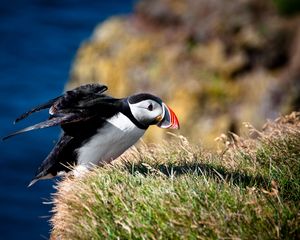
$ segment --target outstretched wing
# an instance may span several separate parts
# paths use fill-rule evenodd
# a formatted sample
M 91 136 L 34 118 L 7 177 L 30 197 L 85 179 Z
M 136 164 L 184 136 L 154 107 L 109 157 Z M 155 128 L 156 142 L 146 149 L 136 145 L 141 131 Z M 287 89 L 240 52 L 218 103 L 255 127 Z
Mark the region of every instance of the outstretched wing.
M 50 108 L 54 102 L 58 100 L 61 96 L 54 98 L 43 104 L 39 105 L 32 109 L 24 113 L 17 118 L 14 122 L 15 123 L 16 123 L 22 120 L 27 117 L 31 114 L 42 110 L 48 108 Z
M 40 105 L 25 113 L 16 119 L 16 123 L 17 122 L 27 117 L 28 115 L 46 108 L 50 108 L 49 112 L 51 116 L 48 120 L 20 130 L 9 135 L 1 139 L 4 140 L 16 135 L 33 130 L 38 129 L 50 127 L 58 125 L 64 125 L 71 124 L 72 128 L 78 126 L 76 123 L 85 122 L 90 119 L 96 116 L 99 118 L 99 115 L 104 117 L 108 114 L 114 115 L 114 112 L 110 111 L 106 111 L 117 99 L 112 98 L 103 94 L 107 90 L 107 86 L 96 84 L 88 84 L 83 86 L 82 86 L 66 92 L 65 94 L 59 97 L 55 98 L 51 100 L 46 103 Z
M 73 113 L 69 114 L 59 117 L 52 118 L 43 122 L 41 122 L 39 123 L 25 128 L 10 134 L 2 138 L 2 140 L 5 140 L 16 135 L 26 132 L 38 129 L 46 128 L 54 126 L 72 122 L 81 120 L 80 119 L 80 118 L 81 117 L 76 114 L 71 114 Z
M 52 115 L 59 112 L 64 112 L 61 110 L 66 110 L 70 108 L 76 108 L 82 106 L 82 101 L 85 102 L 86 100 L 96 98 L 103 95 L 102 93 L 106 91 L 108 89 L 107 86 L 98 84 L 88 84 L 76 88 L 72 90 L 68 91 L 64 94 L 60 96 L 50 100 L 47 102 L 43 104 L 39 105 L 32 109 L 24 113 L 18 117 L 15 121 L 15 123 L 20 122 L 18 121 L 22 120 L 27 117 L 31 114 L 39 111 L 45 109 L 50 108 L 49 113 Z
M 37 181 L 42 178 L 50 178 L 56 176 L 60 171 L 68 172 L 73 165 L 76 164 L 76 151 L 73 150 L 77 148 L 82 144 L 82 139 L 76 139 L 70 136 L 63 134 L 58 141 L 52 150 L 46 158 L 42 163 L 38 169 L 35 176 L 28 186 L 29 187 Z

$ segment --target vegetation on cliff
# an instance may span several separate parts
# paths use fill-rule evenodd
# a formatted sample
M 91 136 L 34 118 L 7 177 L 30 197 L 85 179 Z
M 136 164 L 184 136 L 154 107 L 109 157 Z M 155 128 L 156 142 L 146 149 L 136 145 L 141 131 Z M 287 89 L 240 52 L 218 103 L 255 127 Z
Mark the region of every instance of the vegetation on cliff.
M 300 236 L 300 113 L 295 113 L 278 119 L 274 122 L 267 122 L 261 132 L 246 123 L 249 133 L 246 137 L 240 137 L 234 134 L 228 136 L 222 135 L 217 140 L 220 144 L 218 152 L 211 152 L 191 144 L 184 137 L 172 135 L 172 142 L 167 142 L 163 145 L 143 146 L 133 150 L 111 165 L 96 169 L 81 178 L 68 177 L 57 185 L 58 191 L 54 196 L 54 214 L 52 220 L 52 239 L 226 239 L 295 239 Z

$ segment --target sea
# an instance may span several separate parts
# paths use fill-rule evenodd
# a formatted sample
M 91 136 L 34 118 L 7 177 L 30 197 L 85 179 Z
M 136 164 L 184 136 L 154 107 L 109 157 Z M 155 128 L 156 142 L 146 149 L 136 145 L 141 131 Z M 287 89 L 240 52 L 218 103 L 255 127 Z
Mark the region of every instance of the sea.
M 96 25 L 112 16 L 130 14 L 136 1 L 132 0 L 118 0 L 112 1 L 92 0 L 0 0 L 0 135 L 4 136 L 11 132 L 38 122 L 47 118 L 47 111 L 38 113 L 19 123 L 13 124 L 14 119 L 24 112 L 35 106 L 61 94 L 68 79 L 71 66 L 77 50 L 82 42 L 89 39 Z M 50 180 L 40 181 L 28 189 L 27 186 L 40 164 L 52 148 L 60 132 L 59 126 L 23 134 L 0 143 L 0 239 L 48 239 L 50 235 L 50 229 L 49 220 L 51 216 L 52 205 L 48 204 L 51 200 L 51 196 L 55 191 L 53 185 L 56 181 Z

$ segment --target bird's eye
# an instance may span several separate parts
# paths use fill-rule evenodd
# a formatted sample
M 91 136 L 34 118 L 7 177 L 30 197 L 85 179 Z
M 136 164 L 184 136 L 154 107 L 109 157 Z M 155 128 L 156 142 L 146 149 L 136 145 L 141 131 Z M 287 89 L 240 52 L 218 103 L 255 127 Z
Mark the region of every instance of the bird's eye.
M 147 109 L 150 111 L 154 110 L 153 109 L 153 104 L 152 103 L 148 105 Z

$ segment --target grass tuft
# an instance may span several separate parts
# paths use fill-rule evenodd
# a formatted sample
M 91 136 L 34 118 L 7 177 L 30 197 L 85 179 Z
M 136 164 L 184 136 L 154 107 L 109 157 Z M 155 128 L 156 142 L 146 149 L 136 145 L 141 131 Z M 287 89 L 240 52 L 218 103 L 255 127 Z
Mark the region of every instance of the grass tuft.
M 223 144 L 218 153 L 211 152 L 191 144 L 182 136 L 173 136 L 173 140 L 160 145 L 142 146 L 133 149 L 113 164 L 98 168 L 80 178 L 67 177 L 57 185 L 58 192 L 53 196 L 52 238 L 61 239 L 226 239 L 298 239 L 300 232 L 300 113 L 292 114 L 267 123 L 260 132 L 247 123 L 249 133 L 247 137 L 242 137 L 232 134 L 220 136 L 217 140 Z

